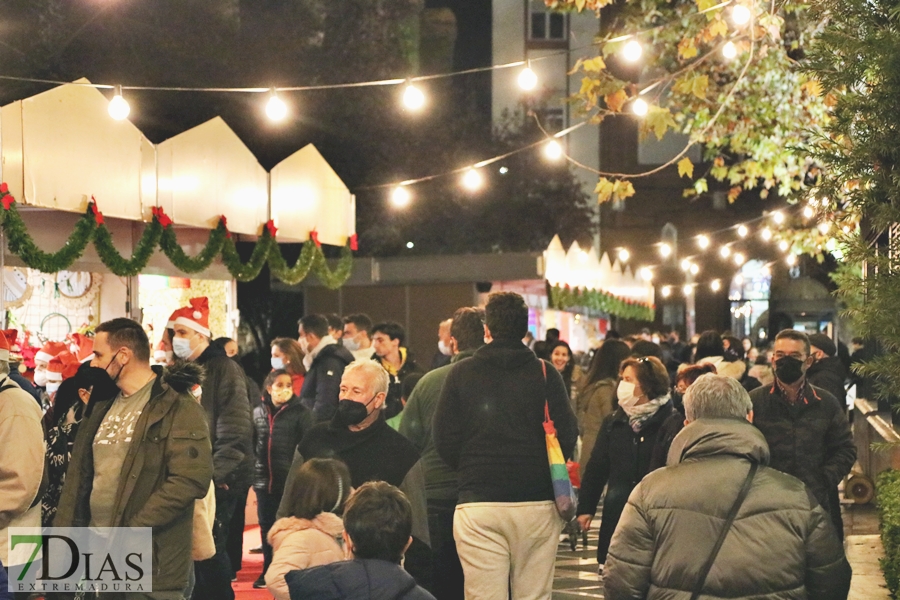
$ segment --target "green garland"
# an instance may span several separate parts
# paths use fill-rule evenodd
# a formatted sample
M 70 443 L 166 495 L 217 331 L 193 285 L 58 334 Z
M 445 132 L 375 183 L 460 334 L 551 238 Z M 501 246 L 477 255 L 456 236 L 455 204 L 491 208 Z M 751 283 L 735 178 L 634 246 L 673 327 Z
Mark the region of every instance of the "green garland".
M 655 318 L 655 307 L 650 305 L 615 296 L 605 291 L 580 288 L 561 287 L 557 285 L 550 287 L 549 307 L 558 310 L 565 310 L 569 308 L 582 308 L 605 313 L 627 319 L 652 322 Z
M 197 273 L 207 269 L 218 255 L 234 279 L 243 282 L 255 280 L 267 262 L 274 276 L 291 285 L 299 284 L 312 272 L 328 289 L 336 289 L 345 283 L 351 274 L 353 258 L 350 242 L 343 248 L 337 265 L 333 271 L 329 269 L 321 248 L 314 238 L 305 242 L 297 262 L 289 267 L 273 234 L 274 229 L 264 227 L 247 263 L 242 262 L 234 242 L 223 219 L 210 233 L 206 245 L 193 257 L 184 252 L 178 242 L 171 219 L 159 209 L 154 209 L 153 219 L 147 224 L 131 258 L 125 258 L 116 250 L 111 233 L 93 201 L 87 211 L 76 223 L 73 232 L 59 251 L 50 254 L 40 250 L 31 237 L 14 201 L 7 191 L 0 190 L 0 224 L 7 238 L 9 250 L 23 260 L 26 266 L 49 274 L 66 270 L 83 255 L 88 243 L 92 242 L 103 264 L 113 273 L 119 276 L 134 276 L 143 271 L 158 246 L 175 267 L 185 273 Z

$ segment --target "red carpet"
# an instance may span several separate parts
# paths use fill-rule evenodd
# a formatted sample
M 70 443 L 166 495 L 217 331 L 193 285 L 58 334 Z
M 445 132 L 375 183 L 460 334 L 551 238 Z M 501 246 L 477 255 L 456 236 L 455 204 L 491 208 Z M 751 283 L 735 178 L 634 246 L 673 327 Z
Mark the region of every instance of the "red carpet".
M 243 555 L 242 568 L 237 575 L 238 581 L 232 584 L 235 594 L 236 600 L 272 600 L 272 595 L 265 589 L 253 589 L 252 584 L 258 578 L 262 571 L 263 558 L 262 554 L 248 554 L 249 549 L 260 545 L 260 532 L 258 526 L 250 526 L 244 531 Z

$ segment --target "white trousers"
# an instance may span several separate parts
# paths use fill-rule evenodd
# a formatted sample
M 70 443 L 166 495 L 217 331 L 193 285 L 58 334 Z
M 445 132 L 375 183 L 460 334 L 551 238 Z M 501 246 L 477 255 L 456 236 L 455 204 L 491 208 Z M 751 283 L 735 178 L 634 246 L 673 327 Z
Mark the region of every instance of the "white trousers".
M 454 516 L 454 537 L 465 577 L 465 600 L 507 600 L 511 589 L 513 600 L 541 600 L 551 598 L 556 554 L 559 536 L 564 526 L 553 501 L 511 503 L 468 503 L 457 506 Z

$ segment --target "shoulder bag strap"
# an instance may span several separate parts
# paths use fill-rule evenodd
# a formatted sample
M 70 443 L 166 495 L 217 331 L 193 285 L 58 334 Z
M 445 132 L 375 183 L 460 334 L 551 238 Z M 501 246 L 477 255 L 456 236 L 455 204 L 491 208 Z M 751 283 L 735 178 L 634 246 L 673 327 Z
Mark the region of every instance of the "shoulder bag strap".
M 751 466 L 741 489 L 728 515 L 725 523 L 720 533 L 717 541 L 701 572 L 697 582 L 694 587 L 690 600 L 698 600 L 708 575 L 740 508 L 748 494 L 754 477 L 758 469 L 758 463 L 753 462 Z
M 546 388 L 547 383 L 547 379 L 546 362 L 542 359 L 538 359 L 541 364 L 544 382 L 545 409 L 545 418 L 543 422 L 552 424 L 549 412 L 549 406 Z

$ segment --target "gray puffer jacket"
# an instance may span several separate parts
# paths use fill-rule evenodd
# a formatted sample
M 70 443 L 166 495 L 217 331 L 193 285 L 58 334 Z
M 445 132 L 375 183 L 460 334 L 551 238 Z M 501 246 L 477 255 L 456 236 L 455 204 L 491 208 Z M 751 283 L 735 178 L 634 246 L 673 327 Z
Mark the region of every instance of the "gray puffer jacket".
M 613 537 L 606 564 L 605 591 L 607 600 L 644 599 L 687 600 L 748 473 L 750 461 L 767 464 L 770 452 L 761 433 L 747 422 L 734 419 L 701 419 L 687 426 L 674 440 L 669 453 L 669 467 L 650 473 L 633 491 Z M 750 598 L 757 600 L 846 600 L 852 572 L 828 516 L 800 480 L 763 465 L 759 470 L 708 576 L 701 596 L 702 600 Z

